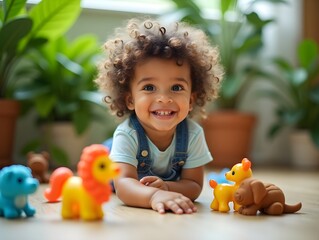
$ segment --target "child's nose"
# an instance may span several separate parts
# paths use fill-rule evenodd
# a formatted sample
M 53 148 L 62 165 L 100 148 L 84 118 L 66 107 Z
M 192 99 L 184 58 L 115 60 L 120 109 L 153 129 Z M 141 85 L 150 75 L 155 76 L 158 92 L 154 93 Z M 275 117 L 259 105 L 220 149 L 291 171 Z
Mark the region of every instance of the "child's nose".
M 165 103 L 169 103 L 173 102 L 172 97 L 171 98 L 170 94 L 164 93 L 160 93 L 157 97 L 157 102 Z

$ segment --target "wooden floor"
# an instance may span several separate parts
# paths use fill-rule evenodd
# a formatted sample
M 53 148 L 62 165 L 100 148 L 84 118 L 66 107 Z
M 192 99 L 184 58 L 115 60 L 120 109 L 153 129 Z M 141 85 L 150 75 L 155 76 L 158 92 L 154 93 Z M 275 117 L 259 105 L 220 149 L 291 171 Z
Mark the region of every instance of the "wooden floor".
M 48 204 L 43 197 L 43 192 L 47 185 L 41 185 L 36 194 L 30 196 L 30 202 L 37 210 L 35 217 L 26 219 L 8 220 L 0 217 L 0 240 L 35 240 L 39 239 L 48 240 L 57 240 L 61 239 L 70 240 L 94 239 L 125 240 L 158 240 L 162 239 L 169 240 L 174 239 L 193 240 L 230 239 L 234 240 L 265 239 L 269 240 L 276 239 L 291 239 L 315 240 L 319 239 L 319 172 L 299 172 L 295 170 L 254 170 L 254 177 L 264 181 L 274 183 L 284 191 L 286 196 L 286 202 L 291 204 L 301 201 L 303 205 L 301 211 L 295 214 L 276 216 L 259 215 L 255 216 L 243 216 L 232 211 L 228 213 L 222 213 L 211 211 L 210 206 L 212 199 L 212 191 L 206 182 L 204 190 L 196 203 L 199 212 L 189 215 L 175 215 L 171 213 L 160 215 L 152 210 L 133 208 L 125 206 L 114 196 L 110 202 L 106 203 L 103 207 L 105 215 L 103 221 L 93 222 L 86 222 L 79 220 L 62 220 L 60 216 L 60 203 Z

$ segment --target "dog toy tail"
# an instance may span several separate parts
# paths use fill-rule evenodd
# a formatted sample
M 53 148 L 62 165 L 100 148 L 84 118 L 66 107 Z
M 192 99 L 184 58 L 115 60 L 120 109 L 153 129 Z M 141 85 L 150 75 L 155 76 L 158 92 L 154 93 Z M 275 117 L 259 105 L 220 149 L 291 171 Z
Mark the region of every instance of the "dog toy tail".
M 209 181 L 209 184 L 214 190 L 215 188 L 218 184 L 217 181 L 216 181 L 212 179 Z
M 65 167 L 59 167 L 61 168 L 57 168 L 51 175 L 50 180 L 50 184 L 51 188 L 47 188 L 44 193 L 44 197 L 50 202 L 54 202 L 58 201 L 59 197 L 61 196 L 62 190 L 64 184 L 67 180 L 68 179 L 73 176 L 73 172 L 69 169 Z
M 298 202 L 300 203 L 298 203 L 294 205 L 289 205 L 285 204 L 284 207 L 284 213 L 292 213 L 296 212 L 300 210 L 302 206 L 302 203 Z

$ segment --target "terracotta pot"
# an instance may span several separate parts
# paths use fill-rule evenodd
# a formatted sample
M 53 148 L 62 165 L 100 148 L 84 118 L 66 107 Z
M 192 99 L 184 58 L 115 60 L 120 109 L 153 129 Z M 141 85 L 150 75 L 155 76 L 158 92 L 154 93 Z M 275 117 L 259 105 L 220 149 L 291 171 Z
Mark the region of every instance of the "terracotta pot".
M 319 150 L 315 145 L 312 140 L 308 131 L 302 130 L 296 130 L 291 133 L 290 137 L 291 151 L 291 158 L 293 167 L 299 168 L 300 169 L 311 170 L 315 170 L 319 169 Z
M 14 100 L 2 100 L 1 98 L 0 103 L 0 168 L 13 164 L 13 153 L 14 141 L 16 125 L 16 121 L 19 116 L 20 111 L 19 102 Z
M 244 157 L 250 158 L 251 147 L 253 132 L 256 122 L 256 115 L 232 111 L 221 111 L 209 114 L 207 118 L 202 123 L 207 143 L 214 160 L 208 164 L 209 167 L 226 168 L 230 168 L 237 163 L 239 163 Z

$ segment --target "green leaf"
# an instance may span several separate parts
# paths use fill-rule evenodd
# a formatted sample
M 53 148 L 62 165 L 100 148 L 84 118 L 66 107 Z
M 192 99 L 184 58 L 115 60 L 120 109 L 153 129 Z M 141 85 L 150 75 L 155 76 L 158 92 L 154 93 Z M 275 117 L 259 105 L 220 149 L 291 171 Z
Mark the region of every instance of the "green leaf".
M 292 72 L 290 77 L 291 77 L 292 84 L 295 86 L 299 86 L 303 84 L 303 83 L 307 81 L 308 77 L 308 76 L 307 72 L 303 69 L 299 68 L 300 69 L 296 69 L 293 71 Z
M 272 138 L 279 133 L 279 132 L 284 126 L 283 124 L 279 123 L 277 124 L 273 124 L 270 128 L 267 135 L 270 138 Z
M 290 125 L 296 125 L 304 116 L 304 110 L 294 109 L 281 109 L 281 112 L 279 114 L 281 117 L 282 121 Z
M 225 14 L 231 7 L 232 6 L 234 5 L 234 0 L 220 0 L 220 4 L 221 10 L 222 15 L 226 15 Z
M 310 135 L 311 133 L 311 137 L 313 141 L 317 147 L 318 149 L 319 147 L 319 124 L 318 124 L 312 129 L 311 130 Z
M 172 0 L 176 5 L 179 9 L 187 9 L 192 10 L 192 12 L 196 14 L 200 14 L 201 10 L 196 3 L 192 1 L 178 0 Z
M 252 12 L 246 15 L 248 21 L 258 29 L 260 29 L 264 27 L 266 25 L 274 21 L 273 19 L 262 20 L 256 12 Z
M 35 152 L 40 150 L 41 145 L 41 141 L 38 139 L 34 139 L 29 142 L 23 147 L 21 151 L 21 155 L 27 155 L 28 152 L 33 151 Z
M 276 66 L 282 70 L 287 71 L 287 72 L 292 71 L 293 68 L 290 63 L 286 60 L 282 58 L 273 58 L 273 62 Z
M 96 36 L 92 35 L 83 35 L 76 39 L 70 44 L 71 46 L 68 50 L 68 57 L 71 59 L 75 58 L 81 55 L 89 55 L 89 57 L 96 54 L 100 52 L 100 48 L 97 48 L 98 44 L 96 43 L 98 42 Z
M 52 110 L 56 102 L 57 98 L 55 95 L 43 95 L 45 96 L 41 96 L 35 99 L 35 106 L 37 110 L 37 111 L 41 117 L 47 117 Z
M 256 36 L 250 37 L 246 39 L 245 40 L 240 46 L 235 49 L 237 52 L 237 54 L 243 54 L 258 48 L 258 47 L 262 45 L 262 40 L 261 36 L 257 35 Z
M 29 13 L 30 17 L 34 20 L 34 26 L 32 30 L 32 37 L 44 37 L 50 39 L 54 39 L 62 35 L 72 26 L 79 15 L 81 10 L 80 4 L 81 0 L 42 0 L 40 3 L 33 7 Z
M 56 111 L 55 113 L 57 118 L 61 118 L 61 117 L 68 121 L 71 120 L 71 114 L 79 108 L 78 100 L 70 101 L 63 101 L 63 99 L 59 99 L 58 99 L 56 104 L 55 104 L 54 108 Z M 62 96 L 60 96 L 60 98 L 64 97 Z
M 222 87 L 222 93 L 225 98 L 231 98 L 237 94 L 239 90 L 242 83 L 241 78 L 242 77 L 238 76 L 230 75 L 232 76 L 227 76 L 227 80 L 224 81 Z
M 25 6 L 27 0 L 4 0 L 3 2 L 4 16 L 3 23 L 5 23 L 9 20 L 13 18 L 18 15 Z
M 29 85 L 25 87 L 17 88 L 14 94 L 14 97 L 19 100 L 31 100 L 33 99 L 47 94 L 50 93 L 50 89 L 46 86 L 39 85 L 35 83 L 36 84 Z
M 34 38 L 30 40 L 28 47 L 29 48 L 38 48 L 42 46 L 48 42 L 48 39 L 47 38 L 39 37 L 38 38 Z
M 81 108 L 81 109 L 73 114 L 73 116 L 72 120 L 75 127 L 76 131 L 79 135 L 84 133 L 87 128 L 88 128 L 89 124 L 91 121 L 91 117 L 88 113 L 86 108 Z
M 316 43 L 312 40 L 303 40 L 298 46 L 298 54 L 299 62 L 301 66 L 307 69 L 315 60 L 318 56 L 318 47 Z
M 61 53 L 57 53 L 56 59 L 57 61 L 58 62 L 68 70 L 74 74 L 79 75 L 80 77 L 81 73 L 82 75 L 83 69 L 81 65 L 71 60 L 65 55 Z
M 57 163 L 63 166 L 69 166 L 69 159 L 66 152 L 61 148 L 57 146 L 53 145 L 54 146 L 50 146 L 50 148 L 51 158 Z
M 310 99 L 317 104 L 319 104 L 319 86 L 317 86 L 313 88 L 310 92 Z
M 31 31 L 32 25 L 32 21 L 30 18 L 26 17 L 24 18 L 18 18 L 9 22 L 1 28 L 0 33 L 0 56 L 1 56 L 6 52 L 8 53 L 10 58 L 15 57 L 17 51 L 17 47 L 21 40 L 22 39 Z

